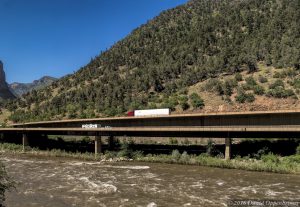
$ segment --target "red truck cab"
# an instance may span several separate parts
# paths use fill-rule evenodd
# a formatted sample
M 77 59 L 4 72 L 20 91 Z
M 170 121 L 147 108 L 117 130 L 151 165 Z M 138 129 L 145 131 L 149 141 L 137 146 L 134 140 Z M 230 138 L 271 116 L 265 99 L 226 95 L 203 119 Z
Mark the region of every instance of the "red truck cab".
M 129 111 L 128 113 L 127 111 L 127 116 L 134 116 L 134 111 Z

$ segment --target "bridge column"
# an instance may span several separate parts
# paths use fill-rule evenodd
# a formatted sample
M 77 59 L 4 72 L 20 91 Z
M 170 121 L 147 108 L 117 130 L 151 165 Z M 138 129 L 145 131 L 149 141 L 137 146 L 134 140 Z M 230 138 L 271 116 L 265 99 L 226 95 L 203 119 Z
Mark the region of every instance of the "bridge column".
M 96 156 L 100 153 L 102 153 L 102 145 L 101 136 L 95 136 L 95 156 Z
M 23 151 L 24 153 L 26 149 L 26 145 L 27 147 L 29 145 L 28 138 L 28 137 L 25 133 L 24 135 L 23 133 L 22 138 Z
M 231 138 L 225 138 L 225 158 L 226 160 L 230 160 L 231 158 L 231 146 L 232 142 Z

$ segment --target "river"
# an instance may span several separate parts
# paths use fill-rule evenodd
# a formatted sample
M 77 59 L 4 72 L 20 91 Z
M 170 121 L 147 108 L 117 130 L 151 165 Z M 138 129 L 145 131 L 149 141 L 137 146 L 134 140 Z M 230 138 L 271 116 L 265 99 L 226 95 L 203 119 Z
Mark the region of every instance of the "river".
M 1 159 L 6 166 L 9 174 L 17 183 L 16 190 L 6 193 L 6 205 L 10 207 L 29 207 L 34 206 L 57 207 L 78 206 L 83 207 L 104 206 L 142 206 L 146 207 L 165 206 L 227 206 L 227 202 L 231 199 L 279 199 L 292 200 L 299 199 L 300 191 L 300 175 L 293 175 L 277 174 L 213 168 L 170 164 L 142 163 L 130 162 L 106 163 L 73 160 L 61 158 L 40 158 L 25 156 L 2 155 Z

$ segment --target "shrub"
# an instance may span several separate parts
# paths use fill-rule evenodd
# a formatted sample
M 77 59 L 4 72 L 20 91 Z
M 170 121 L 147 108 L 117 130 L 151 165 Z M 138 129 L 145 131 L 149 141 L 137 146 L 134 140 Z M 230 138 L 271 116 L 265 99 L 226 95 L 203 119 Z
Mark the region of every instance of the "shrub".
M 213 79 L 209 79 L 206 83 L 204 87 L 204 90 L 209 91 L 215 91 L 217 85 L 221 84 L 223 83 L 219 82 L 221 81 L 215 78 L 211 78 Z
M 249 76 L 251 77 L 247 77 L 245 80 L 247 85 L 251 87 L 251 88 L 256 85 L 257 85 L 257 84 L 254 78 L 252 77 L 254 76 Z
M 199 108 L 201 109 L 205 106 L 204 101 L 198 94 L 194 93 L 193 92 L 190 96 L 192 106 L 195 108 Z
M 243 81 L 243 78 L 241 74 L 240 73 L 236 73 L 235 76 L 235 80 L 238 82 Z
M 296 89 L 300 89 L 300 79 L 296 79 L 292 82 L 292 86 Z
M 258 150 L 257 153 L 256 153 L 252 156 L 257 159 L 261 159 L 262 155 L 266 155 L 266 154 L 270 152 L 268 151 L 270 151 L 268 147 L 263 147 L 263 148 Z
M 260 83 L 264 83 L 268 82 L 268 79 L 265 77 L 261 75 L 259 75 L 258 80 Z
M 183 142 L 181 143 L 185 145 L 190 145 L 191 144 L 189 140 L 186 138 L 185 138 Z
M 168 97 L 170 98 L 166 98 L 164 99 L 162 104 L 161 107 L 165 108 L 169 108 L 173 111 L 175 111 L 175 107 L 179 104 L 178 103 L 177 97 Z
M 124 141 L 121 145 L 121 149 L 118 153 L 118 157 L 121 157 L 132 158 L 133 154 L 133 152 L 131 148 L 129 143 L 125 142 Z
M 175 138 L 170 137 L 169 140 L 169 144 L 173 145 L 177 145 L 178 144 L 178 140 Z
M 247 93 L 243 90 L 238 90 L 238 93 L 236 97 L 235 98 L 238 103 L 243 103 L 247 102 L 249 103 L 255 101 L 255 98 L 253 94 L 251 93 Z
M 177 150 L 173 150 L 171 156 L 173 160 L 178 161 L 181 157 L 181 155 L 179 151 Z
M 190 159 L 190 157 L 186 151 L 184 151 L 181 156 L 180 159 L 181 162 L 184 163 L 189 163 Z
M 273 78 L 285 78 L 286 77 L 283 73 L 275 72 L 273 76 Z
M 261 160 L 265 162 L 279 163 L 279 159 L 278 156 L 275 155 L 271 152 L 266 155 L 261 155 Z
M 206 153 L 211 156 L 213 155 L 216 149 L 215 148 L 215 143 L 212 139 L 208 139 L 206 149 Z
M 219 95 L 221 96 L 224 95 L 225 91 L 224 93 L 224 86 L 222 82 L 217 82 L 215 86 L 215 90 L 218 94 Z
M 231 96 L 233 92 L 233 88 L 237 86 L 237 83 L 233 80 L 226 80 L 224 84 L 224 94 L 227 96 Z
M 112 151 L 106 151 L 105 154 L 105 158 L 108 159 L 115 158 L 117 155 L 117 153 Z
M 184 111 L 188 109 L 190 107 L 188 103 L 188 98 L 185 94 L 184 96 L 180 96 L 179 98 L 179 102 L 182 109 Z
M 279 86 L 280 87 L 273 88 L 275 89 L 271 89 L 267 92 L 267 96 L 271 96 L 277 98 L 285 98 L 293 96 L 296 98 L 296 96 L 293 90 L 289 89 L 285 90 L 284 88 Z
M 280 87 L 284 88 L 284 82 L 281 80 L 276 80 L 274 83 L 270 84 L 269 89 L 274 89 L 278 87 Z
M 264 88 L 262 86 L 258 85 L 256 85 L 256 87 L 255 85 L 253 89 L 254 93 L 254 94 L 259 95 L 263 95 L 265 92 Z

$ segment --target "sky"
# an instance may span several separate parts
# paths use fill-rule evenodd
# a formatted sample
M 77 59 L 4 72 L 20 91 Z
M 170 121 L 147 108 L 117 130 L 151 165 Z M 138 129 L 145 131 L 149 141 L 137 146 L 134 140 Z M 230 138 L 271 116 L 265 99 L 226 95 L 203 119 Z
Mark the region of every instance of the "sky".
M 0 59 L 4 64 L 4 68 L 8 83 L 17 82 L 27 83 L 40 78 L 43 76 L 48 75 L 58 78 L 68 74 L 73 73 L 86 64 L 94 57 L 104 50 L 109 49 L 112 45 L 126 36 L 134 29 L 145 23 L 157 15 L 164 10 L 178 6 L 187 2 L 187 0 L 0 0 Z

